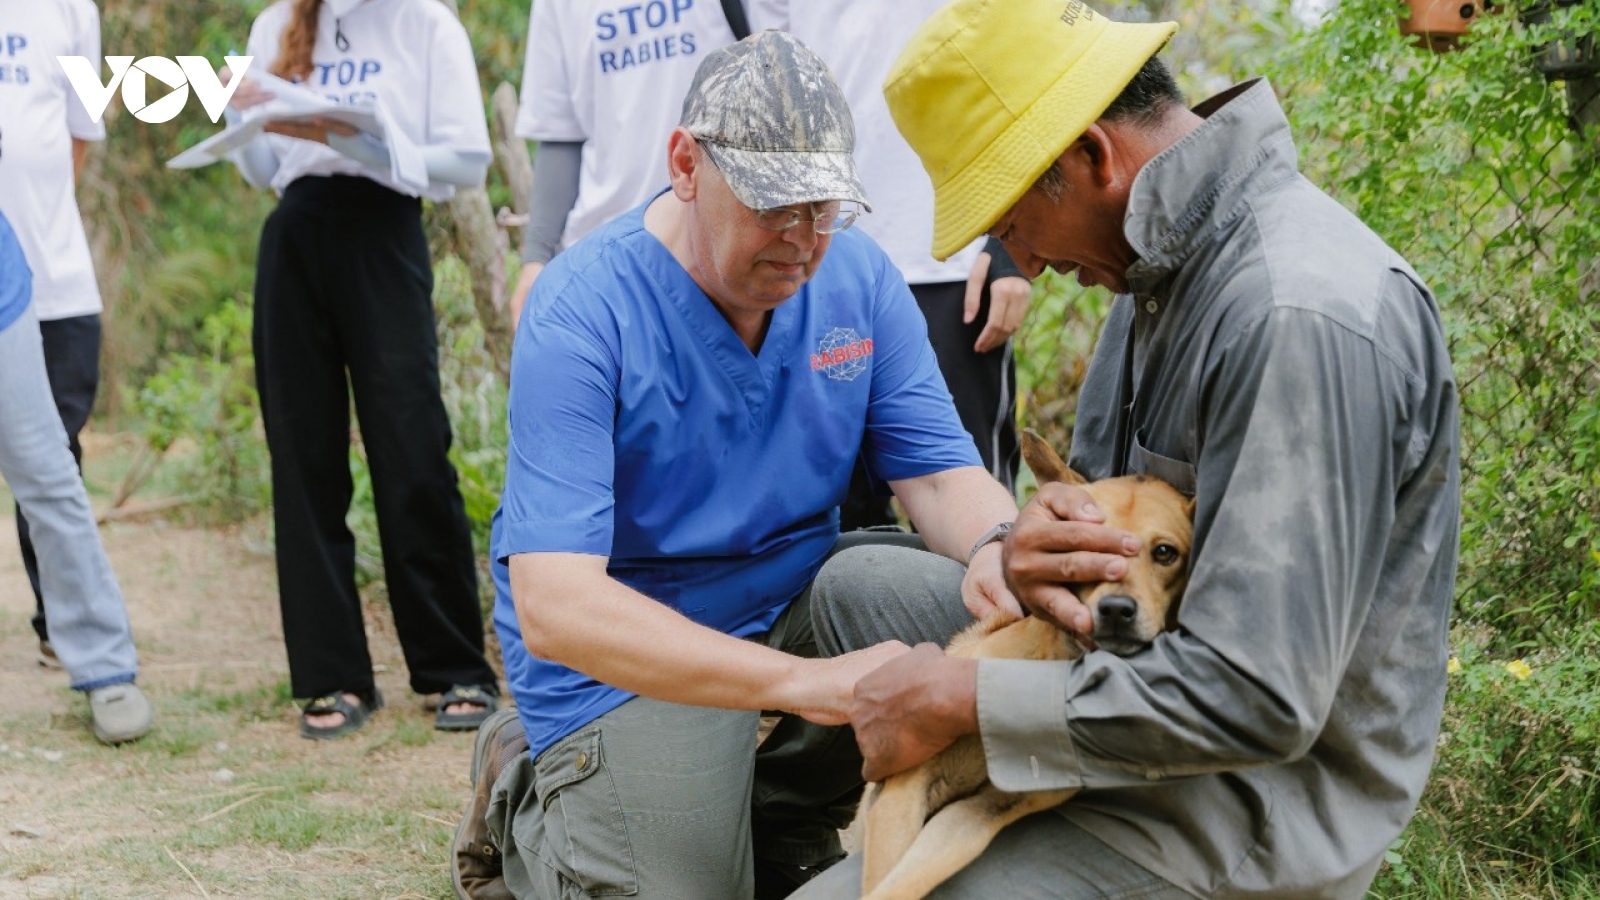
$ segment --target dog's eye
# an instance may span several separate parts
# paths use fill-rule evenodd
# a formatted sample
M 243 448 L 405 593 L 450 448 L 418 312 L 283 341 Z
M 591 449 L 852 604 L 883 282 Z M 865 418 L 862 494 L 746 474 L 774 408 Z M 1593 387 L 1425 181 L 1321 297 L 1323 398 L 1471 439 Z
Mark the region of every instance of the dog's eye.
M 1152 550 L 1152 557 L 1154 562 L 1160 565 L 1167 566 L 1172 565 L 1178 561 L 1180 554 L 1177 548 L 1170 544 L 1162 543 L 1155 546 Z

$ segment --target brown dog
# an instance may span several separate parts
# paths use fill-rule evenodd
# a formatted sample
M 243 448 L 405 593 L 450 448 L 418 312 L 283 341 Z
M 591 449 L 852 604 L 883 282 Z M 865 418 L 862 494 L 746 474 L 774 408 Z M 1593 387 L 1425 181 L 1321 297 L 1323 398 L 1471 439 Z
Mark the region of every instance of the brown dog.
M 918 900 L 980 855 L 1000 829 L 1025 816 L 1058 805 L 1076 794 L 1075 790 L 1005 793 L 988 782 L 985 756 L 978 735 L 966 736 L 922 765 L 891 777 L 867 797 L 864 843 L 863 900 Z M 1093 640 L 1098 647 L 1120 655 L 1131 655 L 1175 623 L 1177 604 L 1186 584 L 1194 504 L 1164 482 L 1143 476 L 1126 476 L 1087 484 L 1031 429 L 1021 436 L 1024 459 L 1040 484 L 1055 480 L 1084 486 L 1106 515 L 1108 525 L 1136 534 L 1144 545 L 1139 557 L 1129 559 L 1129 571 L 1123 581 L 1073 585 L 1074 591 L 1093 614 Z M 971 658 L 1062 660 L 1077 658 L 1085 650 L 1074 638 L 1040 618 L 995 613 L 957 635 L 946 649 L 950 655 Z

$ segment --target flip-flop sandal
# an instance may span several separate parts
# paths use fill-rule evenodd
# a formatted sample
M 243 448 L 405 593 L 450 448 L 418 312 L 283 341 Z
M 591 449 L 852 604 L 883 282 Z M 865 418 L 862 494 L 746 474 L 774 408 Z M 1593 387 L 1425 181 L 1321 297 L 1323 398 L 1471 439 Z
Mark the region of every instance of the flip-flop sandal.
M 468 685 L 453 685 L 439 700 L 435 717 L 435 729 L 445 731 L 475 731 L 498 709 L 498 696 L 482 686 Z M 447 711 L 451 705 L 466 704 L 474 707 L 471 711 L 462 713 L 451 713 Z
M 300 719 L 300 735 L 304 738 L 316 740 L 334 739 L 354 732 L 363 727 L 370 715 L 383 707 L 383 699 L 380 691 L 374 687 L 370 697 L 360 696 L 362 705 L 351 704 L 344 696 L 345 692 L 341 691 L 314 698 L 304 706 Z M 334 713 L 344 714 L 344 720 L 340 725 L 332 727 L 319 727 L 311 724 L 311 716 L 330 715 Z

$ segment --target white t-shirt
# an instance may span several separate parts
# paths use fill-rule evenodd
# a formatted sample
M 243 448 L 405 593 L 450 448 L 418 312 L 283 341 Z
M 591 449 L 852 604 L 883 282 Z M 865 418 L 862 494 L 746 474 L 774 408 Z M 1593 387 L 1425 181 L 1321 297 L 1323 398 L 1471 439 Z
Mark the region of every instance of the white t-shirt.
M 577 199 L 563 230 L 564 248 L 601 224 L 647 200 L 668 183 L 666 160 L 667 137 L 681 117 L 682 101 L 700 62 L 706 54 L 735 40 L 718 0 L 611 0 L 595 3 L 572 0 L 533 0 L 516 132 L 521 137 L 542 141 L 584 141 Z
M 312 73 L 299 83 L 338 103 L 348 104 L 381 98 L 396 125 L 419 147 L 440 146 L 489 158 L 492 153 L 475 62 L 467 33 L 448 8 L 437 0 L 326 0 L 320 5 Z M 294 180 L 305 175 L 361 175 L 406 195 L 414 192 L 398 184 L 387 171 L 364 165 L 323 144 L 274 134 L 263 135 L 280 162 L 270 186 L 280 193 Z M 281 0 L 262 12 L 251 29 L 247 52 L 254 57 L 249 71 L 269 71 L 279 54 L 281 37 L 290 19 L 290 3 Z M 434 181 L 421 196 L 440 202 L 454 196 L 455 186 Z M 345 50 L 339 47 L 336 36 L 343 34 Z
M 0 26 L 0 208 L 14 227 L 33 274 L 33 298 L 39 320 L 53 320 L 102 312 L 102 303 L 74 190 L 72 138 L 96 142 L 105 138 L 104 125 L 93 121 L 69 82 L 56 56 L 83 56 L 102 69 L 99 12 L 90 0 L 16 0 L 6 3 Z
M 856 164 L 873 209 L 855 223 L 880 244 L 911 285 L 964 281 L 984 243 L 981 238 L 942 264 L 932 257 L 933 186 L 918 157 L 899 133 L 889 113 L 882 86 L 891 65 L 918 27 L 948 0 L 746 0 L 752 28 L 781 28 L 795 35 L 827 63 L 851 107 L 856 128 Z

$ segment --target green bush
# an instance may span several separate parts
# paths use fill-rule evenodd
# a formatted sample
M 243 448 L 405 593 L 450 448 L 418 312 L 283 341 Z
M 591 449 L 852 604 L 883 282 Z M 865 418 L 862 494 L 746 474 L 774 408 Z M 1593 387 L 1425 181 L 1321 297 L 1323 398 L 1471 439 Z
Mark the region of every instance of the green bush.
M 1389 898 L 1512 895 L 1571 898 L 1596 895 L 1600 858 L 1600 696 L 1600 625 L 1571 632 L 1565 644 L 1518 657 L 1494 654 L 1492 636 L 1475 629 L 1459 635 L 1451 662 L 1447 705 L 1435 768 L 1421 810 L 1374 885 L 1373 895 Z
M 254 380 L 251 346 L 251 305 L 235 299 L 204 318 L 196 338 L 197 353 L 167 359 L 138 392 L 135 407 L 145 441 L 177 470 L 170 475 L 211 520 L 239 521 L 266 509 L 270 503 L 270 475 Z
M 251 355 L 251 304 L 232 300 L 204 319 L 193 341 L 198 352 L 168 358 L 138 392 L 135 408 L 140 431 L 151 448 L 167 460 L 169 480 L 181 483 L 205 521 L 236 522 L 271 508 L 270 472 Z M 508 431 L 505 416 L 506 389 L 487 352 L 473 302 L 468 272 L 459 258 L 448 254 L 436 263 L 434 293 L 440 349 L 441 393 L 455 434 L 451 452 L 479 559 L 488 556 L 488 523 L 499 501 Z M 354 489 L 347 525 L 356 537 L 358 583 L 365 585 L 382 579 L 380 547 L 366 455 L 358 433 L 353 432 L 350 460 Z
M 443 400 L 450 417 L 454 435 L 451 457 L 458 473 L 461 490 L 480 557 L 488 554 L 488 522 L 499 504 L 509 436 L 506 412 L 507 386 L 499 376 L 484 341 L 484 332 L 474 305 L 469 272 L 460 258 L 449 254 L 435 265 L 435 305 L 439 322 L 440 363 Z
M 1072 278 L 1048 270 L 1035 281 L 1033 298 L 1027 316 L 1013 342 L 1017 373 L 1017 413 L 1019 425 L 1033 429 L 1065 455 L 1069 450 L 1078 392 L 1083 382 L 1096 339 L 1110 307 L 1112 295 L 1102 289 L 1084 289 Z

